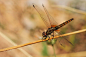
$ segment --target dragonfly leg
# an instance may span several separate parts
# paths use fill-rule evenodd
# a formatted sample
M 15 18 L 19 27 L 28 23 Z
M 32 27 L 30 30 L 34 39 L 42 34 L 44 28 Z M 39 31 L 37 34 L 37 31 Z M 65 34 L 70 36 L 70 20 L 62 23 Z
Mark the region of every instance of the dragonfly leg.
M 53 31 L 53 35 L 50 36 L 53 36 L 52 40 L 54 37 L 54 33 Z
M 48 41 L 50 38 L 50 36 L 48 36 Z
M 43 37 L 42 40 L 49 38 L 48 39 L 49 41 L 50 37 L 49 35 L 46 37 Z
M 48 37 L 46 36 L 47 37 L 42 37 L 42 40 L 46 39 Z
M 41 38 L 44 39 L 44 37 Z
M 54 37 L 54 31 L 53 33 L 53 39 Z

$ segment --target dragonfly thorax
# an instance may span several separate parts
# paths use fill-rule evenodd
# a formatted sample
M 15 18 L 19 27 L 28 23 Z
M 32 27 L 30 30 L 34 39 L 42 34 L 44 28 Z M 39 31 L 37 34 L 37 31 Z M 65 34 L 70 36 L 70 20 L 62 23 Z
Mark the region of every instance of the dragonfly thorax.
M 51 35 L 51 33 L 55 31 L 55 28 L 51 27 L 50 29 L 49 27 L 47 31 L 42 33 L 43 38 L 44 37 L 48 37 L 46 36 Z
M 56 30 L 54 29 L 56 28 L 52 27 L 50 28 L 46 31 L 46 35 L 50 35 L 50 34 Z

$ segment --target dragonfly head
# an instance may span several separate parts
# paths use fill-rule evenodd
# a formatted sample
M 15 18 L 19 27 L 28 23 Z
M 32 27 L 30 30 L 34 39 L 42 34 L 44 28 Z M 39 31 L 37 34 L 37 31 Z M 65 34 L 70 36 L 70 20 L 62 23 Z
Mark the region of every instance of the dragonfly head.
M 46 37 L 46 32 L 43 32 L 42 35 L 44 37 Z

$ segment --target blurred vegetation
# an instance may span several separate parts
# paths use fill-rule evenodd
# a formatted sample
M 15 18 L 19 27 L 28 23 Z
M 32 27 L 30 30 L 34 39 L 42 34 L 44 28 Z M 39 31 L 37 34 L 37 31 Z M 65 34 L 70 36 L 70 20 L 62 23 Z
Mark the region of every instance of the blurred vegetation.
M 64 4 L 64 1 L 62 0 L 53 1 L 51 0 L 38 0 L 38 2 L 34 0 L 33 1 L 29 0 L 23 0 L 19 1 L 15 0 L 1 0 L 0 3 L 0 32 L 4 33 L 7 37 L 8 37 L 14 42 L 19 45 L 19 44 L 23 44 L 34 41 L 39 40 L 42 35 L 41 35 L 43 31 L 45 31 L 47 27 L 46 26 L 43 22 L 39 15 L 33 7 L 33 3 L 37 5 L 38 6 L 39 6 L 38 10 L 39 9 L 43 10 L 42 6 L 42 2 L 43 3 L 45 7 L 46 7 L 50 14 L 55 19 L 58 24 L 57 25 L 62 23 L 63 22 L 72 18 L 74 18 L 74 20 L 70 23 L 60 29 L 60 32 L 63 34 L 70 32 L 75 31 L 82 29 L 85 29 L 86 27 L 86 15 L 82 14 L 81 14 L 77 12 L 72 11 L 72 9 L 67 10 L 67 9 L 59 7 L 57 6 L 60 5 L 63 3 L 63 5 L 68 7 L 82 11 L 84 11 L 85 14 L 86 12 L 85 13 L 86 9 L 86 2 L 85 0 L 81 1 L 83 0 L 75 0 L 69 1 L 71 0 L 66 0 Z M 86 51 L 86 32 L 82 32 L 84 33 L 75 34 L 77 35 L 66 36 L 65 38 L 66 38 L 72 43 L 73 43 L 74 46 L 73 46 L 63 39 L 64 37 L 61 39 L 61 43 L 66 47 L 61 46 L 58 39 L 57 40 L 56 44 L 54 45 L 55 47 L 55 51 L 56 55 L 59 54 L 68 53 L 77 52 Z M 38 57 L 46 56 L 50 55 L 48 54 L 53 55 L 53 50 L 52 46 L 49 46 L 43 43 L 44 44 L 40 43 L 38 44 L 32 45 L 22 48 L 27 51 L 27 53 L 33 56 Z M 44 11 L 40 11 L 42 15 L 46 16 L 45 12 Z M 3 41 L 3 37 L 2 39 L 0 41 Z M 3 46 L 5 45 L 2 42 Z

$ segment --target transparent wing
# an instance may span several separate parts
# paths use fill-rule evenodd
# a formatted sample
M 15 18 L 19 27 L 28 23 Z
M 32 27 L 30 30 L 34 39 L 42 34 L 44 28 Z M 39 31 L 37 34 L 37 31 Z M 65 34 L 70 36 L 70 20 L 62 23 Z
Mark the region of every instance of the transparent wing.
M 69 43 L 73 46 L 73 44 L 68 40 L 65 37 L 61 37 L 59 42 L 61 42 L 61 41 L 64 42 L 64 40 L 66 41 Z M 63 34 L 63 33 L 60 32 L 57 32 L 58 34 L 60 34 L 60 35 Z M 62 40 L 63 40 L 63 41 Z
M 51 27 L 53 27 L 57 26 L 58 23 L 55 21 L 53 17 L 52 17 L 44 6 L 42 3 L 42 5 L 46 13 L 47 17 L 49 20 Z
M 48 12 L 46 8 L 45 9 L 44 5 L 42 5 L 45 11 L 50 23 L 51 27 L 53 27 L 57 26 L 57 23 L 54 19 Z M 64 39 L 69 43 L 72 45 L 73 45 L 70 41 L 65 38 L 62 39 Z M 60 31 L 59 34 L 61 34 Z
M 42 11 L 37 5 L 33 5 L 33 6 L 39 14 L 46 26 L 49 28 L 51 27 L 49 20 L 47 17 L 48 16 L 43 15 L 43 13 L 41 13 Z

